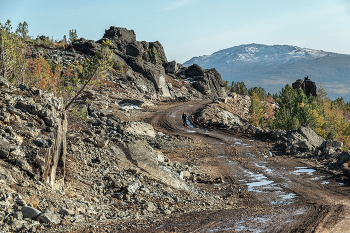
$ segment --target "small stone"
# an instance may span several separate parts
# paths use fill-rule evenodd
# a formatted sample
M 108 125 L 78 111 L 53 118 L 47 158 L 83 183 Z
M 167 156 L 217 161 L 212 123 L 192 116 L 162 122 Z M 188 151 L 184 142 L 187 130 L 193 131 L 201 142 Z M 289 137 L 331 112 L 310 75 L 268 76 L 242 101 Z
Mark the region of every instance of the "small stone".
M 63 207 L 62 206 L 60 213 L 60 214 L 67 215 L 75 215 L 75 212 L 73 210 L 67 209 Z
M 38 147 L 49 148 L 51 146 L 52 142 L 51 140 L 47 140 L 39 138 L 38 138 L 34 140 L 34 144 L 38 146 Z

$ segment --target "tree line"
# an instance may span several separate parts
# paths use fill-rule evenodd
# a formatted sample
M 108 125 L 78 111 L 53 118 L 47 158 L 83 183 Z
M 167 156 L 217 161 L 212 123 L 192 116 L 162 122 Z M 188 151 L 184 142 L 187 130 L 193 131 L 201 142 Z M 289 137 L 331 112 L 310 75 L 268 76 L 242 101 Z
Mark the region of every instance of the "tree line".
M 100 50 L 93 56 L 85 59 L 83 64 L 76 63 L 65 67 L 46 60 L 41 56 L 34 56 L 31 49 L 43 47 L 50 48 L 72 49 L 71 44 L 79 38 L 75 29 L 69 30 L 69 38 L 67 42 L 65 35 L 61 41 L 52 40 L 44 36 L 38 37 L 34 40 L 28 36 L 28 25 L 25 21 L 19 24 L 14 33 L 12 30 L 11 21 L 7 20 L 5 24 L 0 23 L 0 75 L 12 83 L 17 85 L 22 84 L 39 88 L 45 91 L 54 92 L 56 95 L 64 97 L 67 103 L 66 110 L 71 106 L 71 104 L 88 84 L 99 84 L 101 79 L 95 79 L 98 77 L 103 77 L 103 73 L 108 70 L 113 68 L 113 64 L 111 60 L 112 52 L 109 48 L 111 46 L 111 42 L 107 40 L 103 42 Z

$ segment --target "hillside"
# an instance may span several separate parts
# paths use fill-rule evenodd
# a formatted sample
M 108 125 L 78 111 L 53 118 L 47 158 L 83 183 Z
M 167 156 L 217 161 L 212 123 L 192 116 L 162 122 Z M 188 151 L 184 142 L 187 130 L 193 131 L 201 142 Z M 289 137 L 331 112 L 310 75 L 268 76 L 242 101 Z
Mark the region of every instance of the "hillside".
M 332 100 L 342 96 L 346 102 L 350 100 L 349 78 L 350 70 L 350 55 L 332 53 L 319 50 L 315 50 L 286 45 L 273 45 L 271 46 L 259 44 L 247 44 L 221 50 L 212 54 L 193 58 L 183 64 L 185 66 L 197 64 L 207 69 L 212 68 L 216 68 L 221 74 L 224 80 L 239 82 L 244 81 L 248 88 L 255 86 L 262 86 L 267 92 L 276 93 L 287 83 L 291 84 L 294 80 L 309 76 L 319 87 L 320 83 Z
M 313 228 L 320 226 L 330 229 L 341 224 L 349 225 L 349 210 L 347 185 L 350 172 L 350 151 L 342 151 L 342 142 L 327 140 L 319 136 L 309 127 L 302 126 L 288 131 L 279 129 L 271 130 L 254 126 L 249 123 L 251 116 L 250 108 L 256 99 L 227 90 L 219 72 L 214 69 L 204 69 L 198 65 L 183 67 L 174 61 L 168 62 L 162 45 L 158 42 L 137 41 L 134 31 L 123 28 L 109 27 L 100 41 L 95 41 L 82 38 L 65 47 L 55 48 L 29 43 L 28 68 L 25 79 L 15 72 L 8 72 L 6 77 L 0 76 L 0 232 L 183 232 L 242 231 L 272 231 L 277 228 L 282 232 Z M 102 51 L 111 52 L 111 68 L 105 71 L 98 81 L 90 85 L 74 100 L 71 109 L 66 108 L 73 95 L 85 83 L 79 72 L 85 64 L 90 68 L 96 63 L 86 63 L 94 60 L 96 55 L 101 55 Z M 314 173 L 304 175 L 300 169 L 311 169 Z M 108 51 L 99 49 L 108 42 Z M 180 116 L 186 114 L 186 125 Z

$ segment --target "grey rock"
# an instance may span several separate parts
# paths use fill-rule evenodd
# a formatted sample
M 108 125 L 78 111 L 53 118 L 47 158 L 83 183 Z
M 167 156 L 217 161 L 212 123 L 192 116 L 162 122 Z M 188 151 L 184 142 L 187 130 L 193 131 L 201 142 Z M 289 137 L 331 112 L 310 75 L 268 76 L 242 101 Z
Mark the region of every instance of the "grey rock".
M 137 59 L 132 57 L 129 57 L 127 61 L 131 68 L 137 72 L 141 73 L 144 77 L 150 80 L 154 85 L 159 94 L 160 95 L 166 97 L 170 97 L 169 89 L 168 88 L 167 84 L 168 82 L 165 73 L 164 67 L 153 64 L 149 62 L 147 62 L 141 59 Z
M 48 140 L 45 139 L 38 138 L 34 140 L 34 144 L 38 146 L 39 147 L 49 148 L 52 144 L 52 142 L 49 138 Z
M 10 86 L 10 85 L 9 81 L 2 76 L 0 76 L 0 86 L 2 87 L 9 88 Z
M 49 117 L 53 116 L 53 112 L 50 110 L 46 108 L 45 109 L 41 109 L 40 112 L 39 110 L 37 115 L 39 115 L 41 117 Z
M 46 210 L 45 213 L 43 213 L 38 216 L 37 216 L 36 220 L 40 222 L 41 223 L 47 223 L 45 224 L 52 223 L 56 224 L 60 223 L 60 221 L 61 219 L 55 214 L 51 211 L 50 210 Z
M 177 61 L 170 61 L 172 62 L 164 63 L 163 65 L 165 68 L 165 72 L 167 73 L 171 73 L 173 74 L 177 72 L 178 70 L 178 66 L 176 62 Z
M 9 156 L 10 150 L 10 145 L 9 141 L 4 138 L 0 136 L 0 156 L 4 158 L 7 158 Z
M 11 105 L 8 105 L 7 107 L 7 111 L 13 114 L 17 114 L 18 116 L 19 113 L 15 107 Z
M 317 147 L 321 146 L 321 145 L 324 141 L 324 139 L 315 133 L 310 127 L 306 126 L 300 126 L 297 131 L 308 141 L 310 145 L 316 148 Z
M 205 70 L 198 65 L 196 64 L 195 64 L 191 66 L 185 71 L 186 75 L 193 78 L 192 87 L 194 88 L 203 94 L 212 97 L 212 98 L 225 97 L 227 96 L 227 91 L 226 91 L 224 82 L 219 72 L 214 69 L 209 69 Z
M 15 194 L 15 201 L 18 205 L 23 206 L 27 205 L 26 204 L 26 201 L 24 200 L 20 194 Z
M 75 212 L 73 210 L 67 209 L 63 207 L 62 207 L 60 211 L 60 214 L 65 215 L 71 215 L 71 216 L 75 215 Z
M 74 41 L 72 45 L 73 45 L 74 49 L 75 49 L 84 53 L 85 54 L 91 55 L 94 56 L 96 52 L 98 52 L 101 47 L 101 44 L 94 42 L 96 41 L 91 40 L 87 40 L 83 38 L 79 38 L 81 39 Z
M 184 175 L 182 171 L 178 170 L 180 171 L 177 171 L 178 174 L 180 179 L 184 179 Z
M 32 173 L 32 169 L 26 160 L 22 158 L 17 158 L 15 159 L 16 165 L 16 166 L 20 167 L 22 170 Z
M 326 154 L 330 154 L 336 152 L 340 152 L 342 149 L 343 143 L 338 141 L 327 140 L 322 143 L 322 144 L 319 148 L 322 152 Z
M 148 211 L 151 212 L 152 212 L 158 209 L 157 208 L 152 202 L 148 202 L 143 205 L 143 209 Z
M 56 128 L 58 127 L 59 119 L 60 118 L 54 117 L 44 117 L 43 119 L 44 121 L 47 126 Z
M 126 187 L 126 190 L 129 192 L 127 193 L 133 194 L 138 190 L 141 185 L 140 181 L 137 179 L 136 181 Z
M 27 218 L 36 219 L 36 217 L 38 217 L 41 213 L 42 212 L 32 207 L 27 206 L 23 206 L 21 212 L 22 210 L 23 218 Z
M 22 220 L 23 219 L 23 215 L 21 211 L 16 211 L 16 213 L 15 211 L 13 215 L 14 217 L 15 218 L 19 220 Z

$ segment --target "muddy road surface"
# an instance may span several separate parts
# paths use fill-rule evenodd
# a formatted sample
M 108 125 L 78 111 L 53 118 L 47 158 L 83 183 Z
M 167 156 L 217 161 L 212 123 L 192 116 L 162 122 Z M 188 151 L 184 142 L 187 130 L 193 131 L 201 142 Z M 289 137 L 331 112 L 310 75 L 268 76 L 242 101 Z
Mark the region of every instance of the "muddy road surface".
M 224 177 L 224 182 L 220 184 L 198 184 L 201 188 L 216 192 L 227 200 L 227 208 L 218 210 L 197 212 L 154 222 L 145 226 L 141 225 L 130 231 L 135 232 L 202 232 L 338 232 L 350 232 L 350 216 L 349 187 L 331 174 L 307 161 L 285 156 L 275 156 L 273 143 L 267 141 L 236 134 L 226 131 L 204 129 L 188 121 L 188 127 L 184 127 L 181 117 L 182 113 L 192 114 L 209 101 L 199 101 L 164 109 L 146 120 L 157 130 L 167 134 L 186 136 L 202 142 L 203 150 L 196 153 L 169 152 L 170 159 L 184 162 L 189 160 L 203 168 L 207 175 Z

